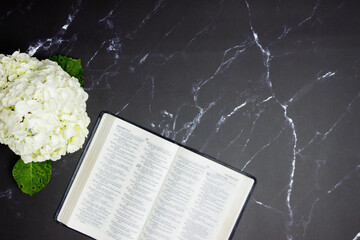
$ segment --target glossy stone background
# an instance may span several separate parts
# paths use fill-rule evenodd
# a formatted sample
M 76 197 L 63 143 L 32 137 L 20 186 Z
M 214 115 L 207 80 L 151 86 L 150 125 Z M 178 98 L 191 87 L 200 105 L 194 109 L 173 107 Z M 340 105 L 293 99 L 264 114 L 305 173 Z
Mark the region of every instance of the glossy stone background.
M 258 183 L 235 233 L 233 239 L 360 239 L 360 58 L 360 2 L 355 0 L 299 1 L 237 1 L 233 0 L 211 1 L 171 1 L 167 0 L 149 1 L 6 1 L 0 6 L 0 53 L 10 54 L 17 49 L 42 59 L 58 53 L 82 59 L 85 75 L 85 89 L 89 95 L 88 108 L 92 128 L 100 111 L 107 110 L 185 145 L 217 158 L 255 176 Z M 18 158 L 5 145 L 1 145 L 0 178 L 0 239 L 87 239 L 87 237 L 58 224 L 52 219 L 82 151 L 67 155 L 53 165 L 52 179 L 45 189 L 30 198 L 19 191 L 11 175 L 11 169 Z

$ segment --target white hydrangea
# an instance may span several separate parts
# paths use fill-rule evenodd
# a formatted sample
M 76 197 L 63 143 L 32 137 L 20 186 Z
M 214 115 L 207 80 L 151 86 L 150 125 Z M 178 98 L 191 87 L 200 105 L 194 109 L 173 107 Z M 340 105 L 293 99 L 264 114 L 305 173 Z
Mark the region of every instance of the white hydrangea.
M 86 112 L 86 102 L 88 95 L 81 87 L 77 79 L 71 76 L 67 73 L 55 62 L 48 60 L 40 61 L 33 57 L 31 57 L 27 54 L 16 51 L 11 55 L 6 56 L 0 53 L 0 142 L 9 146 L 11 150 L 21 157 L 25 163 L 59 159 L 68 152 L 71 153 L 81 148 L 88 133 L 88 127 L 90 120 Z

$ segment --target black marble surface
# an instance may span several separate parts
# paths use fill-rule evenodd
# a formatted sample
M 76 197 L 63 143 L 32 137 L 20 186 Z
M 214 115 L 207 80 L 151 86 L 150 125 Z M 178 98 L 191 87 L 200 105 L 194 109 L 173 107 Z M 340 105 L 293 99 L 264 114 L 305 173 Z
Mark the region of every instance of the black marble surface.
M 355 0 L 303 1 L 237 1 L 233 0 L 211 1 L 84 1 L 3 1 L 0 8 L 0 53 L 10 54 L 17 49 L 42 59 L 58 53 L 82 59 L 85 75 L 85 89 L 89 96 L 87 109 L 93 125 L 100 111 L 107 110 L 183 144 L 215 157 L 255 176 L 258 183 L 236 231 L 233 239 L 360 239 L 360 75 L 360 2 Z M 82 235 L 56 223 L 53 217 L 82 151 L 67 155 L 53 164 L 53 177 L 45 189 L 30 198 L 19 191 L 11 175 L 11 170 L 18 157 L 1 144 L 0 179 L 0 239 L 88 239 Z

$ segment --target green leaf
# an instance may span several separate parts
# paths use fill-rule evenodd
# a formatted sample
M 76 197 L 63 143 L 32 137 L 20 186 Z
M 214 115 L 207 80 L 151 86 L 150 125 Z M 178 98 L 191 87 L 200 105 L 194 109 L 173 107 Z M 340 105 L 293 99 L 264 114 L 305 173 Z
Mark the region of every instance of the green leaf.
M 82 88 L 83 86 L 83 78 L 84 74 L 83 69 L 81 63 L 81 59 L 75 59 L 68 57 L 60 55 L 55 55 L 50 57 L 49 58 L 49 59 L 56 62 L 71 76 L 76 77 L 79 81 Z
M 49 183 L 52 171 L 51 164 L 49 160 L 42 162 L 32 162 L 25 164 L 22 159 L 19 159 L 15 165 L 12 172 L 13 176 L 19 187 L 23 192 L 31 196 L 39 191 L 45 187 Z

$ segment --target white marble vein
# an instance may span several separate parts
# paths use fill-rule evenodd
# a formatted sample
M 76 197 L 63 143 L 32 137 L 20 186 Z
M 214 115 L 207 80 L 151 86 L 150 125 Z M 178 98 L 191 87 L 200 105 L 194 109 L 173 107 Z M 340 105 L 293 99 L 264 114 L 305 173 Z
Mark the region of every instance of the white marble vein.
M 330 79 L 335 75 L 335 72 L 332 72 L 330 71 L 325 74 L 318 73 L 320 74 L 317 74 L 322 76 L 317 76 L 313 81 L 308 84 L 307 84 L 301 88 L 287 101 L 284 104 L 288 106 L 292 104 L 301 98 L 305 95 L 309 93 L 317 84 L 321 84 Z
M 155 4 L 154 8 L 153 8 L 141 22 L 138 26 L 133 32 L 133 35 L 137 33 L 151 18 L 152 17 L 165 5 L 165 0 L 158 0 Z
M 148 74 L 146 78 L 147 78 L 146 80 L 147 82 L 150 78 L 151 83 L 150 98 L 151 98 L 148 105 L 149 113 L 152 113 L 152 103 L 154 99 L 155 95 L 155 77 L 149 74 Z
M 289 32 L 290 32 L 291 28 L 286 25 L 284 25 L 283 28 L 284 28 L 282 34 L 276 39 L 280 40 L 286 37 Z
M 31 1 L 26 3 L 28 5 L 23 5 L 22 3 L 18 3 L 16 7 L 8 10 L 7 9 L 6 13 L 0 16 L 0 21 L 2 21 L 7 18 L 14 14 L 19 13 L 25 14 L 23 13 L 27 12 L 26 13 L 32 9 L 34 2 Z
M 138 65 L 140 65 L 144 63 L 149 55 L 149 53 L 146 53 L 143 58 L 139 61 Z
M 312 10 L 311 14 L 300 22 L 294 26 L 291 27 L 286 24 L 284 24 L 283 28 L 284 28 L 283 32 L 281 34 L 277 39 L 277 40 L 281 40 L 287 37 L 288 34 L 295 29 L 297 29 L 301 27 L 307 23 L 314 18 L 317 10 L 320 4 L 320 1 L 317 1 L 315 5 Z
M 358 173 L 360 170 L 360 164 L 356 166 L 351 172 L 346 175 L 339 181 L 330 189 L 326 192 L 329 194 L 333 193 L 333 192 L 344 184 L 344 182 L 346 182 L 351 178 L 353 174 Z
M 313 144 L 318 137 L 321 136 L 321 141 L 323 141 L 343 119 L 350 111 L 352 104 L 358 99 L 359 94 L 350 102 L 343 113 L 326 132 L 322 133 L 317 131 L 312 139 L 301 148 L 298 147 L 298 135 L 294 121 L 288 114 L 288 107 L 295 102 L 306 95 L 313 89 L 315 85 L 324 83 L 326 81 L 333 78 L 336 74 L 336 71 L 327 71 L 325 74 L 320 72 L 316 78 L 311 83 L 306 85 L 301 88 L 287 101 L 283 103 L 279 101 L 273 91 L 270 76 L 270 65 L 272 57 L 269 49 L 262 45 L 258 35 L 253 26 L 251 20 L 251 12 L 250 5 L 246 0 L 245 2 L 249 12 L 249 23 L 253 38 L 264 59 L 264 65 L 266 69 L 266 75 L 265 79 L 267 84 L 271 91 L 271 96 L 264 100 L 264 102 L 274 99 L 277 104 L 283 109 L 283 115 L 288 127 L 290 127 L 292 134 L 292 159 L 290 159 L 291 164 L 288 187 L 286 197 L 286 204 L 288 211 L 288 220 L 286 225 L 287 229 L 287 239 L 290 240 L 294 238 L 292 231 L 295 221 L 294 205 L 293 207 L 292 202 L 296 168 L 297 155 L 309 146 Z M 305 236 L 307 227 L 311 222 L 313 211 L 320 200 L 318 196 L 312 204 L 307 217 L 302 216 L 300 225 L 303 227 L 303 236 Z M 298 24 L 297 27 L 300 27 L 315 17 L 316 12 L 320 4 L 319 0 L 314 7 L 311 15 Z M 347 175 L 327 192 L 330 193 L 342 185 L 344 181 L 349 179 L 351 175 Z M 243 168 L 244 169 L 256 156 L 259 152 L 268 147 L 271 142 L 260 148 L 246 163 Z M 278 39 L 279 40 L 284 38 L 292 28 L 285 25 L 283 33 Z M 357 172 L 358 167 L 356 169 Z
M 13 193 L 12 189 L 7 189 L 6 191 L 2 192 L 0 192 L 0 200 L 1 198 L 12 199 L 13 195 Z
M 187 48 L 189 48 L 196 39 L 201 35 L 209 30 L 210 25 L 206 25 L 203 29 L 196 33 L 194 37 L 191 39 L 187 45 Z
M 195 85 L 194 84 L 193 90 L 195 102 L 197 102 L 197 94 L 202 87 L 210 81 L 214 79 L 217 75 L 224 73 L 230 66 L 233 62 L 240 54 L 244 53 L 246 49 L 250 44 L 246 41 L 241 44 L 237 45 L 225 50 L 224 52 L 222 61 L 219 66 L 215 71 L 212 76 L 206 79 L 201 81 Z M 234 52 L 229 58 L 228 54 L 232 52 Z
M 304 24 L 311 20 L 314 16 L 317 9 L 319 7 L 320 1 L 317 1 L 317 2 L 313 8 L 311 15 L 303 20 L 303 21 L 298 24 L 298 27 L 300 27 Z
M 199 113 L 194 117 L 193 121 L 185 123 L 183 126 L 179 131 L 181 131 L 185 130 L 185 134 L 182 138 L 181 142 L 182 144 L 186 144 L 186 143 L 191 136 L 196 127 L 200 124 L 200 122 L 203 117 L 208 111 L 210 109 L 215 106 L 216 102 L 217 101 L 214 101 L 210 103 L 205 109 L 198 106 L 196 107 L 199 109 Z
M 333 124 L 329 129 L 322 133 L 318 131 L 316 131 L 314 135 L 305 145 L 300 148 L 300 147 L 297 149 L 296 154 L 300 154 L 303 151 L 313 143 L 314 143 L 316 139 L 320 138 L 320 141 L 324 141 L 328 136 L 346 116 L 346 115 L 350 113 L 351 111 L 352 106 L 360 96 L 360 91 L 350 102 L 346 107 L 345 110 Z
M 266 74 L 265 81 L 267 85 L 270 89 L 274 98 L 283 110 L 284 114 L 283 115 L 287 124 L 291 128 L 292 134 L 292 159 L 290 159 L 291 165 L 289 177 L 289 181 L 288 186 L 286 198 L 286 204 L 288 211 L 288 215 L 289 219 L 286 224 L 287 230 L 287 239 L 292 240 L 293 238 L 291 231 L 294 221 L 294 214 L 291 201 L 292 199 L 292 195 L 294 184 L 294 179 L 296 168 L 296 162 L 297 134 L 294 123 L 293 119 L 288 116 L 287 111 L 288 105 L 286 105 L 277 100 L 274 93 L 272 88 L 272 84 L 270 78 L 270 65 L 272 57 L 269 49 L 261 45 L 257 32 L 254 30 L 251 19 L 251 11 L 249 3 L 245 1 L 248 10 L 249 18 L 249 23 L 251 31 L 253 35 L 254 40 L 260 51 L 263 57 L 264 61 L 264 65 L 266 68 Z M 244 169 L 252 159 L 251 157 L 242 169 Z M 261 148 L 258 152 L 267 147 L 269 143 Z
M 303 232 L 302 236 L 305 237 L 307 228 L 308 226 L 311 222 L 313 214 L 313 212 L 315 208 L 315 207 L 319 201 L 320 200 L 320 196 L 319 198 L 318 196 L 312 204 L 308 215 L 306 219 L 305 218 L 304 216 L 301 217 L 300 222 L 298 225 L 301 225 L 303 228 Z
M 286 120 L 291 128 L 293 137 L 293 140 L 292 145 L 293 143 L 292 152 L 291 167 L 289 179 L 289 187 L 287 193 L 286 201 L 289 213 L 289 217 L 290 219 L 288 222 L 288 230 L 289 232 L 287 236 L 288 240 L 290 240 L 294 237 L 290 234 L 290 228 L 292 227 L 294 220 L 293 211 L 291 203 L 292 193 L 294 182 L 294 178 L 296 167 L 296 162 L 297 158 L 296 157 L 297 139 L 297 135 L 295 127 L 295 125 L 292 118 L 288 117 L 287 112 L 287 106 L 281 104 L 281 108 L 282 106 L 284 110 L 284 116 Z
M 264 203 L 257 200 L 253 198 L 252 197 L 252 201 L 253 201 L 257 204 L 266 208 L 270 210 L 280 214 L 282 215 L 286 214 L 284 212 L 274 208 L 266 204 L 264 204 Z
M 157 124 L 152 123 L 151 126 L 153 127 L 157 127 L 161 129 L 161 135 L 166 137 L 171 138 L 173 134 L 174 136 L 175 134 L 175 130 L 173 124 L 171 124 L 171 122 L 175 122 L 174 119 L 174 115 L 166 110 L 161 110 L 160 113 L 163 118 L 164 119 L 160 121 L 160 123 L 156 125 Z M 163 125 L 165 126 L 162 126 Z
M 353 239 L 353 240 L 357 240 L 360 239 L 360 232 L 358 232 L 354 238 Z
M 89 61 L 84 65 L 87 67 L 89 67 L 90 64 L 93 60 L 98 54 L 100 50 L 105 45 L 106 41 L 103 41 L 100 46 L 97 50 L 95 50 L 94 54 L 90 57 Z
M 313 212 L 315 208 L 322 199 L 326 197 L 327 194 L 331 194 L 334 192 L 345 183 L 349 181 L 354 174 L 358 174 L 360 171 L 360 165 L 357 165 L 351 172 L 347 174 L 339 181 L 336 184 L 326 191 L 322 193 L 312 202 L 310 210 L 305 220 L 305 214 L 301 217 L 299 222 L 298 225 L 301 225 L 303 229 L 303 233 L 302 236 L 305 237 L 307 228 L 308 226 L 311 222 L 313 214 Z M 323 164 L 327 161 L 321 161 L 321 163 L 319 162 L 317 163 L 317 167 L 316 176 L 318 179 L 318 171 L 322 164 Z M 319 191 L 320 189 L 316 181 L 316 186 L 315 186 Z
M 116 7 L 115 5 L 114 9 L 113 9 L 107 14 L 108 15 L 98 21 L 100 23 L 105 23 L 105 25 L 106 29 L 110 29 L 110 30 L 114 28 L 114 25 L 112 20 L 111 20 L 114 16 L 114 10 Z
M 344 112 L 343 113 L 335 122 L 331 127 L 329 130 L 322 134 L 322 142 L 333 130 L 342 120 L 351 110 L 351 108 L 353 104 L 360 96 L 360 91 L 347 106 Z
M 162 116 L 167 117 L 171 119 L 175 118 L 174 117 L 173 114 L 168 112 L 169 111 L 163 110 L 162 109 L 161 114 Z
M 120 110 L 115 113 L 115 115 L 117 115 L 126 109 L 131 102 L 135 99 L 138 94 L 140 94 L 140 93 L 143 89 L 146 84 L 146 81 L 144 81 L 141 86 L 136 92 L 130 99 Z
M 55 35 L 55 36 L 47 38 L 48 39 L 39 40 L 34 44 L 29 46 L 27 50 L 26 51 L 30 56 L 34 55 L 37 51 L 41 49 L 44 50 L 49 50 L 50 48 L 53 50 L 58 48 L 60 44 L 64 42 L 65 41 L 70 41 L 68 40 L 64 40 L 63 37 L 65 34 L 69 26 L 73 21 L 80 9 L 81 3 L 82 5 L 82 0 L 78 0 L 73 6 L 71 10 L 71 13 L 69 14 L 66 22 L 61 28 Z M 69 40 L 76 41 L 77 39 L 75 35 L 75 39 L 74 36 Z
M 101 72 L 100 76 L 96 77 L 94 81 L 91 82 L 91 85 L 85 88 L 86 91 L 99 90 L 109 90 L 111 89 L 111 85 L 109 82 L 109 78 L 107 77 L 116 76 L 118 75 L 118 71 L 117 69 L 113 70 L 112 69 L 117 66 L 117 62 L 114 62 L 114 63 L 108 66 L 105 70 Z M 101 84 L 99 83 L 104 83 L 105 86 L 101 88 L 97 86 Z
M 256 44 L 261 51 L 262 55 L 264 59 L 264 65 L 266 68 L 266 76 L 265 81 L 267 84 L 270 89 L 272 86 L 272 84 L 270 80 L 270 65 L 271 59 L 272 57 L 270 52 L 269 49 L 265 48 L 260 44 L 258 35 L 256 31 L 254 30 L 251 19 L 251 12 L 249 4 L 246 0 L 245 2 L 246 4 L 248 9 L 249 15 L 249 21 L 250 29 L 253 35 L 254 40 Z
M 216 125 L 217 126 L 216 128 L 216 132 L 218 132 L 221 125 L 225 123 L 228 118 L 232 116 L 232 115 L 236 113 L 241 109 L 247 105 L 248 101 L 247 99 L 245 102 L 234 108 L 232 112 L 231 112 L 226 115 L 221 116 L 221 117 Z
M 251 157 L 250 158 L 243 166 L 241 170 L 244 171 L 247 166 L 252 162 L 255 157 L 266 149 L 274 142 L 279 138 L 285 129 L 286 128 L 284 128 L 280 130 L 274 138 L 263 146 Z
M 109 39 L 109 44 L 107 48 L 106 47 L 107 52 L 114 52 L 115 59 L 118 59 L 120 54 L 121 54 L 122 50 L 122 41 L 119 36 L 112 37 L 114 38 Z
M 264 111 L 262 109 L 261 111 L 255 114 L 255 118 L 253 122 L 252 121 L 252 125 L 247 138 L 244 145 L 242 149 L 242 152 L 244 152 L 246 148 L 247 147 L 250 140 L 256 124 L 261 115 Z M 250 160 L 249 164 L 251 162 Z
M 229 148 L 233 146 L 235 142 L 236 142 L 242 137 L 243 129 L 241 129 L 240 133 L 234 138 L 223 148 L 218 151 L 216 158 L 219 159 L 220 159 L 220 155 L 224 152 L 228 150 Z

